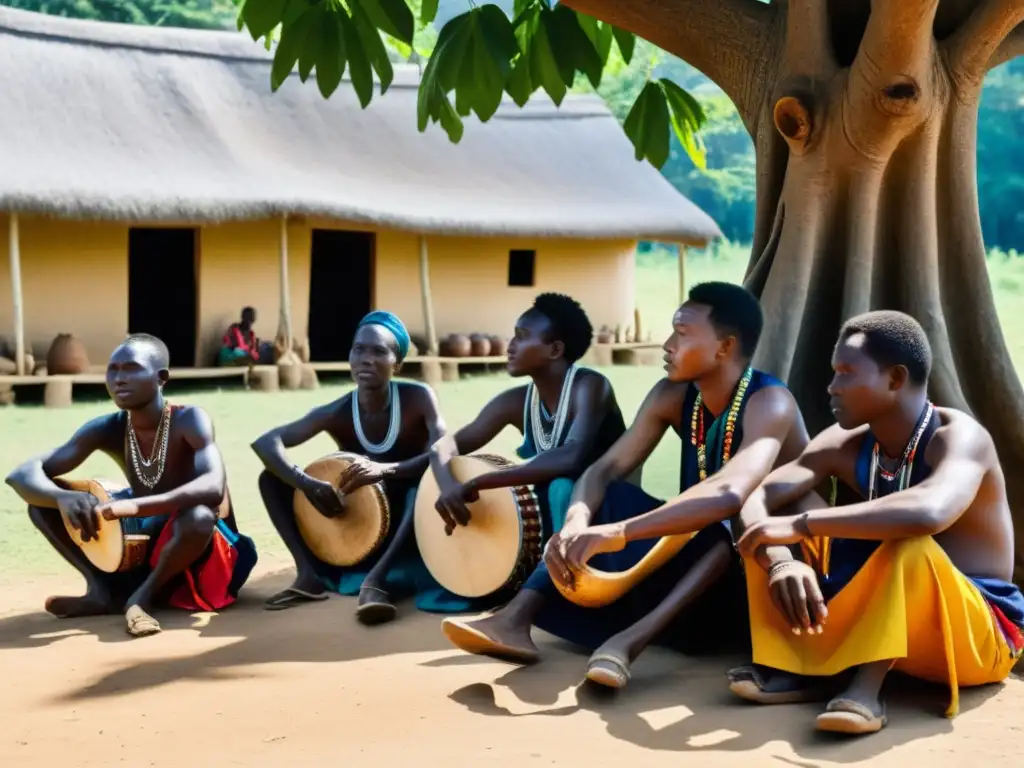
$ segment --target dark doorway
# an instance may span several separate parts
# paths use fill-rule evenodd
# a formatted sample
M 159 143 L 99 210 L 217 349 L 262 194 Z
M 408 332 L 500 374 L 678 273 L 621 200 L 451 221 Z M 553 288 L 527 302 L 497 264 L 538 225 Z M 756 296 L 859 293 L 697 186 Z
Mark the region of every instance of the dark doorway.
M 162 339 L 169 349 L 171 367 L 193 367 L 195 363 L 197 336 L 196 230 L 184 228 L 134 228 L 129 230 L 129 288 L 128 325 L 129 333 L 147 333 Z
M 357 325 L 364 315 L 371 310 L 372 296 L 372 272 L 375 235 L 371 233 L 316 229 L 312 231 L 309 309 L 309 337 L 311 362 L 333 362 L 347 360 Z

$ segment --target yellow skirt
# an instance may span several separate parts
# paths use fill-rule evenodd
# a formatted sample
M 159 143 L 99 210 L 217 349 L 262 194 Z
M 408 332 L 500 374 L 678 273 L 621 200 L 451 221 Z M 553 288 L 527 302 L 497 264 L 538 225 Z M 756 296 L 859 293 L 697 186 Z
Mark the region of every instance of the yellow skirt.
M 1003 681 L 1017 661 L 985 599 L 971 581 L 957 570 L 943 549 L 930 536 L 882 543 L 845 587 L 828 604 L 828 620 L 821 635 L 795 635 L 770 600 L 766 573 L 751 560 L 746 567 L 754 663 L 768 667 L 806 676 L 832 676 L 856 666 L 884 660 L 894 660 L 894 669 L 918 678 L 949 685 L 952 694 L 946 717 L 954 717 L 959 711 L 959 686 L 975 686 Z M 804 549 L 812 565 L 817 552 L 827 551 L 827 541 L 818 541 Z

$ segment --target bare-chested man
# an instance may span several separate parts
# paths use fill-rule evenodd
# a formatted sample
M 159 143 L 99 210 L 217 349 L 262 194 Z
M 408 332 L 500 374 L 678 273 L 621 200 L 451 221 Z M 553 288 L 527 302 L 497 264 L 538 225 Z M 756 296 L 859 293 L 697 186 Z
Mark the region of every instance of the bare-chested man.
M 459 612 L 475 605 L 442 589 L 425 569 L 412 536 L 416 487 L 429 462 L 429 446 L 444 434 L 445 427 L 433 389 L 418 383 L 392 381 L 409 349 L 410 337 L 400 319 L 390 312 L 376 311 L 364 317 L 356 333 L 349 357 L 356 389 L 337 400 L 317 408 L 296 421 L 270 431 L 254 442 L 252 447 L 267 468 L 259 477 L 259 485 L 268 513 L 296 563 L 297 575 L 293 585 L 267 600 L 267 609 L 277 610 L 328 598 L 328 589 L 344 595 L 359 595 L 357 616 L 362 623 L 375 624 L 393 620 L 397 610 L 391 599 L 414 594 L 417 607 L 430 612 Z M 321 433 L 327 433 L 341 450 L 366 457 L 348 468 L 339 490 L 342 496 L 368 484 L 383 481 L 393 520 L 388 534 L 374 555 L 351 567 L 330 566 L 315 557 L 301 537 L 295 519 L 293 504 L 294 489 L 300 489 L 322 514 L 332 517 L 344 514 L 343 503 L 332 485 L 309 476 L 288 459 L 286 450 L 304 443 Z
M 756 299 L 740 286 L 709 282 L 695 287 L 673 318 L 673 332 L 664 345 L 668 378 L 658 383 L 648 395 L 631 427 L 577 482 L 564 526 L 547 544 L 545 562 L 508 606 L 491 616 L 464 625 L 462 635 L 448 635 L 466 650 L 529 662 L 540 657 L 529 633 L 533 625 L 595 651 L 588 666 L 587 678 L 616 689 L 628 683 L 631 665 L 646 645 L 655 640 L 689 651 L 746 641 L 746 604 L 727 521 L 775 465 L 795 458 L 807 443 L 806 431 L 792 395 L 781 382 L 749 367 L 764 322 Z M 555 587 L 555 579 L 571 590 L 574 577 L 589 561 L 603 571 L 622 572 L 637 563 L 662 536 L 698 532 L 675 557 L 617 601 L 605 607 L 586 609 L 567 601 Z M 679 497 L 663 503 L 623 480 L 649 457 L 670 427 L 683 440 Z
M 816 719 L 820 730 L 856 734 L 878 731 L 887 721 L 879 690 L 890 669 L 951 686 L 950 718 L 958 711 L 958 687 L 1005 680 L 1024 645 L 1024 598 L 1011 581 L 1014 540 L 1003 475 L 990 435 L 973 418 L 957 410 L 933 407 L 926 394 L 932 354 L 922 327 L 908 315 L 884 310 L 855 317 L 845 324 L 833 355 L 834 376 L 829 391 L 837 423 L 816 437 L 798 459 L 773 472 L 745 504 L 740 518 L 746 528 L 737 544 L 747 563 L 754 665 L 730 671 L 731 689 L 741 697 L 763 703 L 806 701 L 842 690 Z M 769 517 L 832 477 L 858 492 L 864 502 L 784 516 Z M 799 559 L 785 546 L 801 543 Z
M 148 335 L 130 336 L 111 356 L 106 373 L 107 388 L 119 412 L 88 421 L 63 447 L 28 461 L 9 474 L 6 481 L 29 505 L 30 519 L 53 546 L 86 580 L 86 594 L 81 597 L 50 597 L 45 608 L 60 618 L 124 612 L 129 634 L 141 636 L 160 632 L 160 626 L 150 613 L 158 598 L 166 598 L 170 605 L 188 610 L 218 610 L 232 603 L 256 561 L 256 551 L 250 539 L 237 533 L 227 497 L 226 474 L 209 416 L 197 406 L 169 406 L 162 391 L 169 377 L 169 354 L 163 342 Z M 120 520 L 124 534 L 150 535 L 149 567 L 121 574 L 106 574 L 96 569 L 69 537 L 62 519 L 62 513 L 87 542 L 95 537 L 99 518 Z M 96 451 L 106 453 L 123 468 L 131 487 L 116 495 L 102 506 L 92 494 L 69 491 L 53 481 L 74 470 Z M 191 579 L 180 578 L 188 569 Z

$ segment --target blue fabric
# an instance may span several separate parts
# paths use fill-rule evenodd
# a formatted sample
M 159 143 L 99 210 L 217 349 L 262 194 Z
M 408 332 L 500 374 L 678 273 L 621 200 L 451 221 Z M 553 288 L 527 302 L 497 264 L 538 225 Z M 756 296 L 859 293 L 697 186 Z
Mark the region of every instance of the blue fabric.
M 387 329 L 395 336 L 398 344 L 398 359 L 400 363 L 407 355 L 411 344 L 410 336 L 404 324 L 396 314 L 387 311 L 376 310 L 367 314 L 360 322 L 357 328 L 367 325 L 378 325 Z
M 967 576 L 990 604 L 998 608 L 1008 620 L 1018 627 L 1024 628 L 1024 595 L 1015 584 L 998 579 Z
M 534 622 L 537 627 L 572 643 L 593 650 L 614 635 L 634 624 L 655 609 L 692 567 L 718 543 L 731 548 L 731 538 L 727 526 L 713 525 L 700 532 L 671 560 L 619 600 L 602 608 L 583 608 L 565 599 L 554 585 L 544 562 L 539 565 L 524 586 L 545 595 L 544 605 Z M 659 636 L 655 642 L 687 652 L 698 652 L 728 647 L 738 642 L 742 649 L 749 640 L 748 614 L 742 572 L 735 560 L 729 571 L 701 596 Z M 593 518 L 594 525 L 616 522 L 650 511 L 664 503 L 630 483 L 616 482 L 608 486 L 604 502 Z M 624 571 L 639 562 L 658 541 L 653 539 L 631 542 L 620 552 L 598 555 L 589 562 L 594 568 L 612 572 Z
M 493 607 L 493 602 L 486 597 L 473 599 L 457 596 L 440 586 L 428 571 L 417 548 L 414 534 L 412 533 L 386 573 L 382 586 L 394 601 L 413 596 L 418 610 L 435 613 L 460 613 L 481 611 Z M 373 555 L 354 566 L 346 567 L 333 566 L 313 558 L 313 564 L 320 581 L 329 589 L 345 596 L 357 596 L 366 577 L 390 546 L 404 516 L 414 514 L 416 487 L 410 487 L 388 493 L 393 517 L 388 535 Z M 395 515 L 395 510 L 400 510 L 400 515 Z

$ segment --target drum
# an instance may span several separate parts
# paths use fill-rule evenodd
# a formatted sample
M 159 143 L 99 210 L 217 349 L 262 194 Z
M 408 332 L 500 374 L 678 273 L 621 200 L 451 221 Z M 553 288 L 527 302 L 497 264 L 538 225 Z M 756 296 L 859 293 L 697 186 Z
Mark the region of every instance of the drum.
M 426 567 L 437 582 L 451 593 L 468 598 L 482 597 L 506 589 L 517 589 L 540 561 L 542 554 L 542 529 L 539 503 L 533 490 L 527 486 L 483 490 L 477 501 L 468 505 L 472 516 L 468 526 L 457 526 L 450 536 L 446 534 L 444 521 L 434 507 L 441 492 L 433 472 L 428 471 L 421 481 L 416 498 L 414 523 L 417 544 Z M 451 473 L 460 482 L 512 465 L 509 461 L 498 456 L 476 454 L 455 457 L 450 464 Z
M 295 490 L 293 506 L 299 532 L 307 546 L 318 559 L 327 564 L 338 566 L 353 566 L 372 555 L 386 538 L 390 527 L 390 509 L 383 485 L 379 482 L 362 487 L 345 497 L 346 513 L 338 518 L 327 518 L 317 510 L 301 490 Z M 341 475 L 353 460 L 361 457 L 351 453 L 336 452 L 317 460 L 305 468 L 306 474 L 339 488 Z
M 73 543 L 82 550 L 88 560 L 99 570 L 106 573 L 121 573 L 135 569 L 146 563 L 150 537 L 143 534 L 123 534 L 120 520 L 109 521 L 99 517 L 97 536 L 89 541 L 83 541 L 81 533 L 72 526 L 66 516 L 62 515 L 66 529 Z M 77 480 L 62 480 L 57 483 L 68 490 L 89 493 L 101 504 L 111 500 L 111 495 L 123 489 L 110 481 L 89 479 Z

